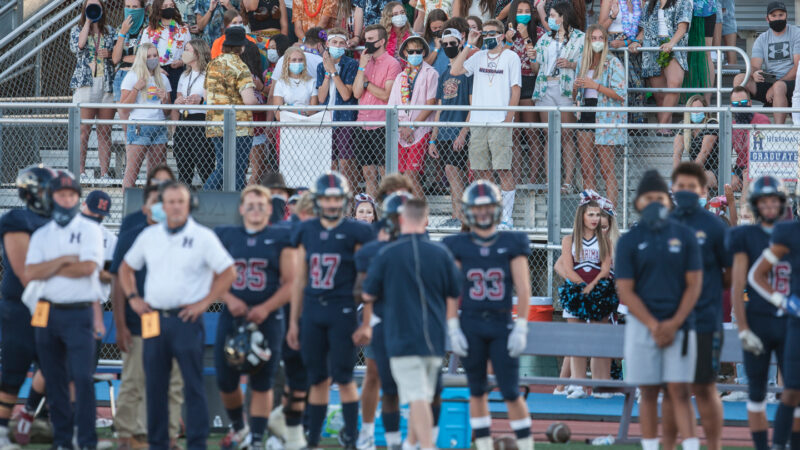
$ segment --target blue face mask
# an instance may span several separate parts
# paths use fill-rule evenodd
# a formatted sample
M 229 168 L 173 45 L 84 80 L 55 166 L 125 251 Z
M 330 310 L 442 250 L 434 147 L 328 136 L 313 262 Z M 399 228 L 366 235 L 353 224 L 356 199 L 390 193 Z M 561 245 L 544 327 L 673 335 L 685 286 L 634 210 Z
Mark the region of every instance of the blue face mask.
M 296 63 L 290 63 L 289 65 L 289 69 L 292 74 L 298 75 L 303 72 L 304 68 L 304 63 L 300 62 Z
M 145 18 L 145 12 L 144 8 L 124 8 L 124 17 L 126 18 L 130 16 L 132 19 L 133 23 L 131 27 L 128 31 L 129 35 L 134 35 L 138 33 L 142 26 Z
M 76 205 L 71 208 L 65 208 L 61 206 L 57 203 L 53 202 L 52 218 L 60 227 L 64 227 L 68 225 L 75 216 L 79 213 L 80 209 L 80 203 L 76 203 Z
M 152 220 L 157 223 L 162 223 L 166 222 L 167 218 L 165 211 L 164 212 L 162 201 L 154 204 L 150 207 Z
M 556 21 L 554 18 L 550 17 L 548 19 L 548 24 L 549 28 L 553 31 L 558 31 L 560 27 L 560 24 L 556 23 Z
M 418 66 L 422 63 L 423 59 L 423 55 L 421 54 L 411 54 L 413 55 L 408 55 L 407 61 L 413 66 Z
M 707 198 L 705 197 L 700 197 L 698 200 L 698 202 L 701 208 L 705 209 L 705 208 L 707 204 Z
M 665 206 L 658 202 L 652 202 L 641 211 L 641 222 L 649 228 L 653 230 L 657 230 L 663 227 L 667 222 L 669 212 Z
M 520 24 L 526 25 L 530 22 L 531 18 L 531 14 L 517 14 L 516 17 L 516 21 Z
M 692 123 L 700 123 L 704 120 L 705 114 L 706 113 L 690 113 L 690 118 Z
M 330 56 L 334 59 L 338 59 L 342 56 L 343 56 L 345 52 L 345 48 L 335 47 L 329 47 L 328 49 Z

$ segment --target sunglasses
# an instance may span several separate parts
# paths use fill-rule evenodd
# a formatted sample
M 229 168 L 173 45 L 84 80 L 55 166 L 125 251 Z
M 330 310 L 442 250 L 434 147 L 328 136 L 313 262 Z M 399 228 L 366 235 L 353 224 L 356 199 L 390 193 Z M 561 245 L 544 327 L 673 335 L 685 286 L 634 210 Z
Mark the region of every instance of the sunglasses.
M 410 55 L 419 54 L 423 54 L 423 50 L 421 49 L 407 49 L 406 52 Z
M 732 101 L 731 104 L 732 106 L 737 107 L 745 107 L 749 106 L 749 101 L 747 100 L 741 100 L 739 101 Z
M 443 41 L 442 46 L 446 48 L 451 47 L 459 47 L 459 42 L 455 41 L 450 41 L 452 42 L 444 42 Z
M 481 32 L 481 36 L 488 37 L 493 37 L 499 34 L 497 31 L 492 30 L 490 31 L 483 31 Z

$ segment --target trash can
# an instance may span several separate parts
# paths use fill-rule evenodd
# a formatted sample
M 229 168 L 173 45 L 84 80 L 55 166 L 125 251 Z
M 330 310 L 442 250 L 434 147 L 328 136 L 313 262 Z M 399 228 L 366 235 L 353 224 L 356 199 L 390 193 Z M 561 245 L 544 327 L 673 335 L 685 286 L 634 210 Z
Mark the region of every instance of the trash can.
M 557 377 L 560 371 L 557 358 L 552 356 L 522 355 L 520 358 L 520 377 L 538 376 Z M 531 322 L 552 322 L 554 310 L 551 297 L 530 297 L 529 304 L 528 321 Z M 514 296 L 512 312 L 515 318 L 517 317 L 516 305 L 518 300 Z M 535 323 L 531 323 L 529 326 L 536 326 Z

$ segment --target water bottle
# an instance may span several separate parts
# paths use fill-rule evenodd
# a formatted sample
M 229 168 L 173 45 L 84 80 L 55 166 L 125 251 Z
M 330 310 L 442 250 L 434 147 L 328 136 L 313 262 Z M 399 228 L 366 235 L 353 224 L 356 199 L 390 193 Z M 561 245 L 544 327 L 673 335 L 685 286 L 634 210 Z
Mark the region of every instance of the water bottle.
M 595 446 L 609 446 L 614 444 L 615 438 L 611 435 L 606 435 L 608 436 L 603 436 L 592 439 L 586 439 L 586 443 Z
M 218 415 L 216 415 L 213 421 L 213 428 L 221 428 L 223 427 L 223 423 L 221 417 Z

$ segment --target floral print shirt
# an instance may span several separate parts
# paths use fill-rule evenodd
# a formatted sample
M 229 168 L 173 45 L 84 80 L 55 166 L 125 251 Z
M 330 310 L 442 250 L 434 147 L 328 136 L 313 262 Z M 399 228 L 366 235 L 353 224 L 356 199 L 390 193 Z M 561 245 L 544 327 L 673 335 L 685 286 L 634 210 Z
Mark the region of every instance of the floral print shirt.
M 672 6 L 664 10 L 664 15 L 670 38 L 674 35 L 680 23 L 687 23 L 687 27 L 691 23 L 693 11 L 693 0 L 675 0 Z M 644 35 L 642 47 L 658 47 L 662 44 L 658 31 L 659 26 L 658 12 L 660 3 L 650 11 L 647 3 L 645 3 L 639 27 L 644 30 Z M 660 52 L 642 52 L 642 77 L 647 78 L 658 76 L 661 72 L 661 68 L 656 61 Z M 672 54 L 684 71 L 688 70 L 688 64 L 686 52 L 673 51 Z M 688 46 L 688 38 L 689 34 L 688 27 L 686 32 L 676 45 L 677 47 Z
M 74 90 L 79 88 L 93 85 L 93 74 L 91 66 L 93 62 L 98 61 L 102 61 L 103 66 L 104 92 L 113 92 L 114 67 L 112 59 L 110 57 L 103 60 L 96 59 L 96 50 L 87 43 L 81 50 L 78 45 L 81 28 L 78 24 L 71 29 L 69 45 L 70 51 L 76 55 L 76 65 L 70 83 L 70 88 Z M 100 39 L 101 43 L 100 47 L 110 51 L 113 49 L 117 35 L 115 28 L 107 25 L 105 32 Z M 88 40 L 95 39 L 91 34 Z
M 593 78 L 602 86 L 608 87 L 622 97 L 622 101 L 618 101 L 609 97 L 598 91 L 597 102 L 597 108 L 616 107 L 622 107 L 626 104 L 627 88 L 627 83 L 624 76 L 624 66 L 617 57 L 609 53 L 604 64 L 599 78 Z M 594 130 L 595 136 L 595 144 L 600 145 L 624 145 L 627 141 L 627 129 L 620 127 L 615 128 L 598 128 Z M 622 124 L 626 122 L 627 113 L 622 112 L 596 111 L 596 123 L 607 124 L 611 123 Z M 577 89 L 576 102 L 581 104 L 584 89 Z M 580 59 L 576 70 L 576 74 L 580 73 L 581 67 Z
M 556 43 L 551 34 L 545 34 L 538 41 L 535 46 L 536 54 L 536 60 L 539 64 L 539 72 L 537 76 L 533 96 L 533 100 L 538 100 L 542 99 L 547 89 L 548 77 L 544 69 L 547 65 L 548 52 L 546 50 L 549 45 Z M 569 62 L 577 64 L 582 55 L 584 46 L 585 34 L 581 31 L 576 29 L 572 29 L 569 36 L 569 40 L 559 48 L 558 57 L 567 59 Z M 571 98 L 574 79 L 576 74 L 575 69 L 569 68 L 561 68 L 559 72 L 559 84 L 562 96 Z

